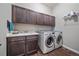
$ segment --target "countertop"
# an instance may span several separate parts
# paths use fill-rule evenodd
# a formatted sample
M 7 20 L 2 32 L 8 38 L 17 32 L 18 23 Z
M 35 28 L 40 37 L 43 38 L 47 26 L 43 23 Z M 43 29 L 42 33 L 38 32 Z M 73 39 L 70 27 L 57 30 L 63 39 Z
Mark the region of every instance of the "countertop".
M 39 33 L 29 32 L 27 33 L 19 33 L 17 34 L 7 33 L 7 37 L 11 37 L 22 36 L 34 35 L 39 35 Z

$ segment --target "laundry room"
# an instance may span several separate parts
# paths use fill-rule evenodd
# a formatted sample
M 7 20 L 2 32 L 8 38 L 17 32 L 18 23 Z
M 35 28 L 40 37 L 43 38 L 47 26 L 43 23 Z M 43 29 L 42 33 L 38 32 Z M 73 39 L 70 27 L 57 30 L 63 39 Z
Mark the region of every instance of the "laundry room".
M 0 56 L 79 56 L 79 3 L 3 3 L 1 4 L 0 2 Z

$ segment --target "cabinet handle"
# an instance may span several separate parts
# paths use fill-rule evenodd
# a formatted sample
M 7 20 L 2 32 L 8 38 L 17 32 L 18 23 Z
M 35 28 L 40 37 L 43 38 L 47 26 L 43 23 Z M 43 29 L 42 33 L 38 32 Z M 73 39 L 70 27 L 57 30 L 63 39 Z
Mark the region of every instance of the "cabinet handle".
M 0 46 L 2 45 L 1 43 Z

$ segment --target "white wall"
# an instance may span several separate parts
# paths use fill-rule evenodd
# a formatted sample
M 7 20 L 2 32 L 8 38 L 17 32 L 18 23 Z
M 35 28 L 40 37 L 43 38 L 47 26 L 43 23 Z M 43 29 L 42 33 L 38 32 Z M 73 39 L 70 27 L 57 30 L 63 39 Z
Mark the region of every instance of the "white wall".
M 44 5 L 40 3 L 19 3 L 15 4 L 12 5 L 16 5 L 19 6 L 33 10 L 37 12 L 38 12 L 51 15 L 52 11 L 51 13 L 51 9 Z M 15 24 L 15 30 L 24 31 L 31 31 L 44 30 L 52 30 L 53 28 L 49 26 L 43 26 L 37 25 L 25 24 Z M 29 28 L 28 29 L 28 27 L 29 27 Z
M 55 29 L 59 29 L 63 31 L 63 33 L 64 45 L 65 45 L 77 51 L 79 51 L 79 24 L 74 25 L 64 26 L 64 22 L 63 17 L 69 13 L 70 11 L 74 11 L 79 12 L 79 4 L 75 3 L 74 4 L 70 3 L 71 4 L 67 3 L 64 3 L 62 4 L 63 3 L 59 4 L 53 9 L 52 13 L 55 17 L 56 15 L 56 25 Z
M 11 14 L 10 9 L 11 11 L 10 7 L 11 9 L 11 5 L 9 4 L 0 4 L 0 44 L 1 42 L 2 46 L 0 46 L 0 56 L 2 56 L 6 55 L 6 34 L 7 30 L 6 26 L 7 28 L 6 23 L 7 25 L 6 21 L 7 19 L 11 19 L 10 15 L 11 17 Z

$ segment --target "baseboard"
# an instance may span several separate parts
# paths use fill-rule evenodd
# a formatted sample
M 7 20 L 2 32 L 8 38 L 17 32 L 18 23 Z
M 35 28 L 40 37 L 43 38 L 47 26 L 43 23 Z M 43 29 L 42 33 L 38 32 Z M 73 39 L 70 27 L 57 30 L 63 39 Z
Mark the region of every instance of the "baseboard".
M 62 46 L 64 47 L 78 54 L 79 54 L 79 51 L 73 49 L 65 45 Z

